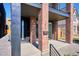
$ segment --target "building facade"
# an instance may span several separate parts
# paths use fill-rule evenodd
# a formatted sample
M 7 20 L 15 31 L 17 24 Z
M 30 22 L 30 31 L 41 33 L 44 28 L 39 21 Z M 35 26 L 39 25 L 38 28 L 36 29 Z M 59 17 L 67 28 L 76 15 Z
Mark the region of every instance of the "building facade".
M 74 12 L 73 10 L 73 36 L 74 38 L 78 37 L 78 30 L 79 32 L 78 27 L 78 23 L 79 23 L 77 10 L 74 8 L 73 7 Z M 58 32 L 59 31 L 58 33 L 60 34 L 58 36 L 60 37 L 57 39 L 61 40 L 59 39 L 65 39 L 66 31 L 66 26 L 65 28 L 66 22 L 66 20 L 60 20 L 62 21 L 58 21 L 59 28 Z
M 77 28 L 79 20 L 78 19 L 78 14 L 76 9 L 74 7 L 73 19 L 73 25 L 74 29 L 73 27 L 74 36 L 77 36 L 78 32 L 78 26 Z
M 21 41 L 23 37 L 24 39 L 22 40 L 27 40 L 27 38 L 29 38 L 29 42 L 34 45 L 36 42 L 37 40 L 38 42 L 38 48 L 42 53 L 46 51 L 48 51 L 49 47 L 48 49 L 48 41 L 49 37 L 48 39 L 49 25 L 48 27 L 49 21 L 52 25 L 52 29 L 50 26 L 52 33 L 51 31 L 52 36 L 51 36 L 54 40 L 58 40 L 58 21 L 63 20 L 61 19 L 66 19 L 66 37 L 65 39 L 67 43 L 72 43 L 73 37 L 73 24 L 72 26 L 73 22 L 73 4 L 69 3 L 66 4 L 66 11 L 68 12 L 65 12 L 59 9 L 58 5 L 59 7 L 59 4 L 57 3 L 49 3 L 51 4 L 45 3 L 31 3 L 33 4 L 26 3 L 18 4 L 14 3 L 16 4 L 11 4 L 11 47 L 12 55 L 21 55 L 21 50 L 19 49 L 21 49 L 20 47 Z M 26 33 L 22 33 L 24 32 L 26 31 Z M 21 34 L 22 36 L 22 38 L 21 38 Z M 25 29 L 20 29 L 23 28 Z M 37 36 L 36 34 L 37 31 Z M 18 48 L 15 48 L 16 47 Z

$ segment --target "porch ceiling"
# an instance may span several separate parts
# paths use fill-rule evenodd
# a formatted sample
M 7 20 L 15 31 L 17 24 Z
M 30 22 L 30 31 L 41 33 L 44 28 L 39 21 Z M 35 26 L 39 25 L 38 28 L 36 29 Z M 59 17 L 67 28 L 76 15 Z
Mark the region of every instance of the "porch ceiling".
M 26 4 L 22 3 L 21 6 L 21 16 L 27 17 L 32 16 L 34 16 L 38 18 L 38 14 L 40 10 L 40 6 L 38 6 L 34 7 L 36 6 L 32 4 L 28 5 L 30 4 Z M 66 18 L 66 17 L 61 15 L 54 12 L 51 12 L 54 10 L 51 11 L 49 8 L 49 21 L 51 21 L 62 20 Z
M 66 17 L 59 15 L 55 13 L 51 13 L 50 11 L 49 15 L 49 19 L 51 20 L 48 21 L 55 21 L 64 20 Z
M 32 16 L 38 17 L 39 8 L 34 7 L 27 4 L 22 3 L 21 6 L 21 16 L 27 17 Z

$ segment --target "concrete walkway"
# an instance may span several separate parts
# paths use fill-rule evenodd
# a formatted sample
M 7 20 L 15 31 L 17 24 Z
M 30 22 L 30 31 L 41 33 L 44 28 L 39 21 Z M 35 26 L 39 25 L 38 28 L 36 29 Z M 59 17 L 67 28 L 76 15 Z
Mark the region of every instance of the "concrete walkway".
M 21 45 L 21 55 L 24 56 L 40 56 L 41 54 L 40 50 L 35 47 L 31 44 L 30 43 L 22 42 Z
M 39 50 L 31 44 L 30 43 L 22 42 L 21 43 L 21 56 L 40 56 L 41 54 L 40 50 Z M 4 36 L 4 37 L 0 39 L 0 56 L 11 56 L 11 43 L 12 42 L 8 41 L 9 37 L 9 35 L 8 35 Z
M 54 46 L 62 56 L 79 56 L 79 45 L 77 44 L 73 44 L 75 43 L 69 44 L 67 43 L 54 40 L 49 40 L 49 44 L 53 44 Z M 40 56 L 41 54 L 40 50 L 33 46 L 32 44 L 24 42 L 21 42 L 21 56 Z M 9 36 L 10 35 L 7 35 L 5 36 L 4 37 L 0 39 L 0 56 L 11 56 L 11 42 L 7 40 L 10 39 Z M 44 56 L 49 56 L 48 53 L 49 55 L 49 51 L 47 52 L 46 52 L 42 55 Z
M 65 56 L 79 56 L 79 45 L 75 44 L 71 44 L 69 45 L 59 49 L 59 52 L 63 54 Z
M 79 56 L 79 45 L 74 43 L 70 44 L 67 43 L 54 40 L 50 40 L 49 43 L 53 44 L 54 46 L 62 56 Z
M 64 47 L 70 45 L 70 44 L 63 42 L 55 40 L 49 40 L 49 44 L 53 44 L 56 48 L 56 49 L 60 50 L 59 49 Z
M 11 45 L 9 41 L 8 42 L 9 36 L 8 35 L 4 36 L 4 37 L 0 39 L 0 56 L 10 56 L 11 54 L 10 55 L 11 50 L 10 46 L 11 48 Z

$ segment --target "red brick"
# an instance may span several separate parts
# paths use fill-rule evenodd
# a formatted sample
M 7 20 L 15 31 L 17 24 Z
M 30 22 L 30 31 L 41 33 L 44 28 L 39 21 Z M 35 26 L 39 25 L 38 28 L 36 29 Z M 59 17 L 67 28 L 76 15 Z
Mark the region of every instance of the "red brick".
M 32 43 L 32 44 L 36 42 L 36 18 L 34 17 L 30 17 L 30 43 Z
M 69 3 L 67 5 L 67 11 L 70 12 L 69 15 L 70 13 L 69 18 L 66 19 L 66 42 L 71 43 L 72 43 L 73 39 L 73 4 Z
M 38 18 L 38 32 L 39 44 L 39 48 L 41 51 L 45 51 L 48 50 L 48 4 L 47 3 L 43 3 L 42 6 L 42 7 L 39 13 Z M 47 35 L 44 34 L 44 32 L 47 32 Z

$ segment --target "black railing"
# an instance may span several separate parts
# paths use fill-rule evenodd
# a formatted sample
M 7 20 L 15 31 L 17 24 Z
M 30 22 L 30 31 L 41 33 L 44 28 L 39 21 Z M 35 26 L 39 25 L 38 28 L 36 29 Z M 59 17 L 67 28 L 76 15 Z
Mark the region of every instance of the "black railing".
M 50 56 L 62 56 L 60 54 L 52 44 L 50 44 L 50 54 L 49 52 Z

